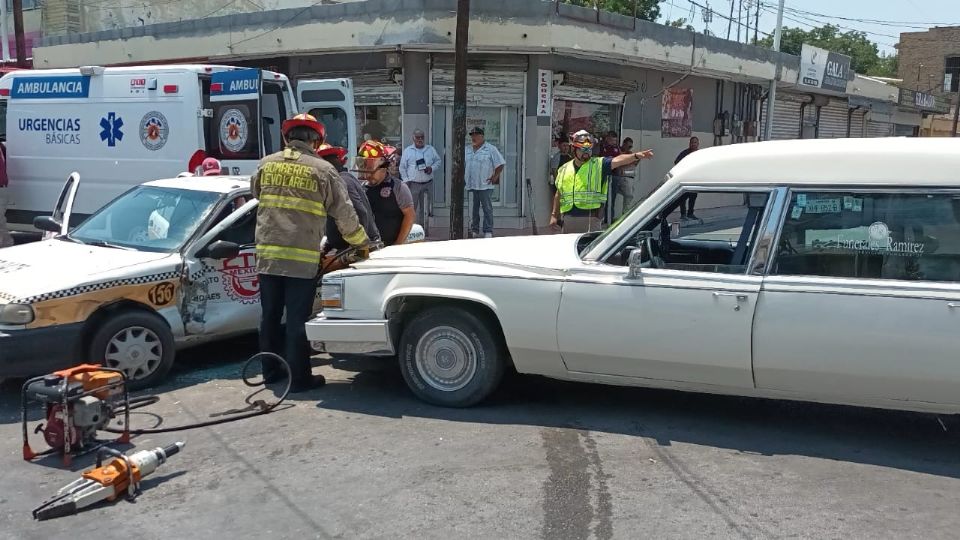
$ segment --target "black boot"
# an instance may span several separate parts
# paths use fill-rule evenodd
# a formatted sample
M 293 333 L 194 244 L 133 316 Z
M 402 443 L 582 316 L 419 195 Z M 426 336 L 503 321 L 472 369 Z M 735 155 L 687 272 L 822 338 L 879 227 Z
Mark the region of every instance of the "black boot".
M 323 387 L 326 383 L 325 377 L 321 375 L 314 375 L 309 379 L 307 380 L 305 384 L 292 386 L 290 392 L 293 393 L 301 393 L 306 392 Z

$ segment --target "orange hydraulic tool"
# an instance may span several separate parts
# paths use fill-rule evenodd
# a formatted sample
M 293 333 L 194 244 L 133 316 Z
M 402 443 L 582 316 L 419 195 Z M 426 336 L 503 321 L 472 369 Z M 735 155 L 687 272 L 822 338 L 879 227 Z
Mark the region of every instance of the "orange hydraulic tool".
M 23 444 L 23 457 L 26 461 L 51 452 L 61 453 L 64 465 L 69 466 L 74 455 L 89 452 L 109 443 L 126 443 L 130 441 L 129 424 L 130 403 L 126 377 L 122 371 L 93 364 L 84 364 L 25 381 L 21 394 L 21 417 Z M 45 405 L 46 424 L 39 425 L 34 432 L 41 432 L 50 449 L 39 453 L 32 450 L 28 437 L 28 405 L 31 401 Z M 123 432 L 120 438 L 110 441 L 101 441 L 96 438 L 98 430 L 104 430 L 119 413 L 123 416 Z
M 128 456 L 115 450 L 105 447 L 99 451 L 96 467 L 82 473 L 82 477 L 59 490 L 56 495 L 33 510 L 34 519 L 43 520 L 76 514 L 79 510 L 105 500 L 111 502 L 124 495 L 129 500 L 134 500 L 140 493 L 140 483 L 142 479 L 152 473 L 171 456 L 177 454 L 184 446 L 184 442 L 178 442 L 164 448 L 139 451 Z M 103 455 L 111 455 L 116 458 L 108 464 L 103 466 Z

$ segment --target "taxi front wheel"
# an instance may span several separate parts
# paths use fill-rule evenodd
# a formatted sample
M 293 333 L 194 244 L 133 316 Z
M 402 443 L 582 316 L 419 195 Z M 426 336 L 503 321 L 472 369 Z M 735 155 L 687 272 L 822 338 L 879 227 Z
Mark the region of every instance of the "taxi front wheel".
M 112 316 L 104 321 L 95 332 L 91 341 L 89 356 L 90 361 L 109 367 L 122 370 L 126 375 L 131 390 L 147 388 L 155 385 L 165 378 L 173 364 L 175 355 L 173 334 L 166 323 L 156 315 L 133 311 L 127 311 Z

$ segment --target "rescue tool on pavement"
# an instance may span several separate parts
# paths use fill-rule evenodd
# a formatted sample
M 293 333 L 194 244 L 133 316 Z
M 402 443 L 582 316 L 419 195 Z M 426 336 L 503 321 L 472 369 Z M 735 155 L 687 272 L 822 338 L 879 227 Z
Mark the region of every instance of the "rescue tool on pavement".
M 113 501 L 122 496 L 132 502 L 140 493 L 141 480 L 152 473 L 170 457 L 180 452 L 186 443 L 178 442 L 166 447 L 140 451 L 127 455 L 108 448 L 103 448 L 98 455 L 96 467 L 84 472 L 80 478 L 60 489 L 56 495 L 33 510 L 33 517 L 38 520 L 44 520 L 76 514 L 80 510 L 103 501 Z M 109 464 L 103 465 L 103 455 L 111 455 L 115 457 Z
M 84 454 L 110 443 L 126 443 L 130 441 L 129 422 L 130 401 L 125 376 L 120 370 L 85 364 L 76 367 L 33 378 L 24 383 L 21 394 L 21 417 L 24 460 L 31 460 L 37 457 L 55 452 L 61 454 L 64 465 L 69 466 L 74 456 Z M 29 441 L 27 413 L 27 406 L 30 401 L 44 403 L 46 423 L 38 425 L 34 432 L 42 432 L 50 450 L 38 453 L 33 450 Z M 98 431 L 105 429 L 110 421 L 121 413 L 124 419 L 120 437 L 112 441 L 101 441 L 96 438 Z

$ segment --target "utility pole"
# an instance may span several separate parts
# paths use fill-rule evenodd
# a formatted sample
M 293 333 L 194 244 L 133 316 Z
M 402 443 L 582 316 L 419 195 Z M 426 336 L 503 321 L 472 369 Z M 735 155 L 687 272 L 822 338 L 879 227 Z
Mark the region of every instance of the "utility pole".
M 758 36 L 759 20 L 761 4 L 761 1 L 758 0 L 756 8 L 754 26 L 754 44 L 758 43 Z
M 730 15 L 728 19 L 728 28 L 726 38 L 728 40 L 730 40 L 733 20 L 733 14 L 734 10 L 735 0 L 730 0 Z
M 467 51 L 468 41 L 470 0 L 458 0 L 455 45 L 454 103 L 453 118 L 453 125 L 451 203 L 450 229 L 449 236 L 451 240 L 462 239 L 464 235 L 465 161 L 467 70 Z
M 22 0 L 13 0 L 12 5 L 14 13 L 14 25 L 16 45 L 17 67 L 22 68 L 28 68 L 26 56 L 26 50 L 24 34 L 23 9 Z M 0 0 L 1 3 L 7 0 Z
M 952 129 L 952 137 L 958 137 L 958 120 L 960 120 L 960 84 L 958 84 L 958 89 L 956 97 L 954 104 L 954 113 Z
M 777 53 L 776 68 L 774 76 L 770 83 L 767 99 L 767 108 L 765 121 L 764 140 L 770 140 L 772 135 L 773 119 L 775 104 L 777 82 L 780 78 L 781 72 L 780 46 L 781 42 L 783 16 L 785 0 L 779 0 L 779 4 L 774 39 L 773 50 Z
M 2 60 L 5 63 L 11 60 L 10 54 L 7 20 L 7 7 L 6 0 L 0 0 L 0 40 L 2 40 Z
M 741 37 L 741 32 L 743 9 L 743 0 L 738 0 L 737 19 L 737 40 L 739 44 Z

